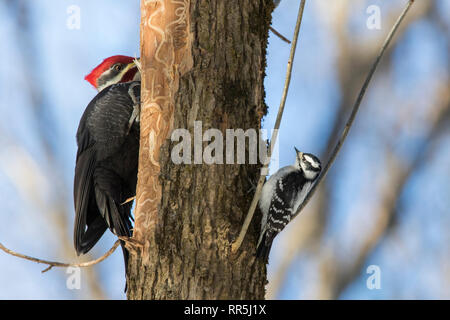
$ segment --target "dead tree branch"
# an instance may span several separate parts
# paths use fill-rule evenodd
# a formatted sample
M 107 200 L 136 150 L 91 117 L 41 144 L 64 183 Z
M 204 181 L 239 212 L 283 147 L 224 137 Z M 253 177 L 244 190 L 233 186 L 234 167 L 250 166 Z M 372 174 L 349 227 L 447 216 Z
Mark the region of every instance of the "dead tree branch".
M 116 250 L 120 243 L 118 239 L 110 250 L 108 250 L 104 255 L 97 259 L 86 262 L 80 263 L 65 263 L 45 260 L 25 255 L 14 251 L 7 248 L 0 242 L 0 249 L 5 252 L 11 255 L 27 260 L 42 264 L 48 265 L 47 269 L 42 270 L 42 274 L 48 271 L 54 267 L 88 267 L 92 266 L 101 262 L 107 258 Z

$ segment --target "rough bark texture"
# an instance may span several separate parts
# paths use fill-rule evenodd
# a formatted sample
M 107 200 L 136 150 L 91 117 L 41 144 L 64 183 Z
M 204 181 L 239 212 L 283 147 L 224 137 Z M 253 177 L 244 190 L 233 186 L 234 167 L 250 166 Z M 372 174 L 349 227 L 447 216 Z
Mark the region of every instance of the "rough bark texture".
M 176 165 L 171 161 L 170 152 L 177 143 L 166 138 L 156 159 L 159 163 L 152 168 L 149 159 L 149 136 L 145 129 L 151 116 L 144 97 L 144 107 L 141 122 L 141 150 L 136 215 L 135 238 L 144 244 L 144 249 L 132 252 L 128 280 L 128 299 L 263 299 L 265 294 L 266 274 L 265 264 L 254 257 L 259 226 L 260 216 L 256 215 L 243 244 L 236 257 L 231 255 L 231 244 L 239 232 L 252 198 L 248 179 L 256 180 L 259 165 L 221 164 L 217 165 L 197 164 Z M 211 127 L 221 130 L 224 137 L 226 129 L 259 129 L 262 116 L 265 112 L 263 80 L 265 75 L 265 61 L 268 32 L 273 5 L 271 0 L 220 1 L 216 0 L 187 1 L 187 12 L 188 44 L 182 41 L 185 49 L 190 51 L 193 63 L 192 67 L 184 73 L 174 69 L 180 75 L 176 83 L 170 83 L 177 90 L 165 88 L 173 102 L 173 109 L 169 103 L 161 107 L 168 133 L 174 128 L 187 128 L 193 137 L 194 121 L 202 121 L 203 132 Z M 147 52 L 141 51 L 144 72 L 143 91 L 150 90 L 147 72 L 149 65 Z M 155 207 L 145 205 L 153 201 L 146 201 L 149 195 L 141 192 L 155 189 L 158 199 Z M 159 1 L 143 1 L 142 7 L 153 5 Z M 179 3 L 184 1 L 160 0 L 165 3 Z M 143 32 L 141 41 L 146 42 L 148 35 Z M 149 176 L 158 177 L 154 181 Z M 148 185 L 155 182 L 159 185 Z

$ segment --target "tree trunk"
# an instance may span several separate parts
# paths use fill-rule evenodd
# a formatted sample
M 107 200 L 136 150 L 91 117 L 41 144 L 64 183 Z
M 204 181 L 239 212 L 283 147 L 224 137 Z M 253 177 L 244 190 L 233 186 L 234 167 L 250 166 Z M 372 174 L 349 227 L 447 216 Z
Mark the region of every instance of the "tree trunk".
M 245 164 L 194 164 L 194 121 L 200 121 L 204 132 L 211 128 L 219 129 L 225 138 L 225 129 L 260 129 L 261 118 L 266 112 L 263 83 L 266 64 L 266 47 L 273 6 L 272 0 L 189 0 L 143 0 L 141 4 L 141 55 L 143 77 L 142 82 L 141 139 L 134 238 L 144 246 L 131 251 L 128 279 L 128 299 L 264 299 L 266 276 L 265 263 L 255 257 L 255 248 L 259 231 L 260 213 L 255 216 L 244 242 L 236 256 L 231 255 L 231 244 L 239 232 L 253 196 L 248 190 L 251 186 L 249 179 L 256 181 L 260 166 Z M 170 140 L 173 128 L 188 128 L 192 138 L 192 164 L 175 164 L 171 158 L 172 148 L 180 142 Z M 246 159 L 248 164 L 248 147 L 246 143 Z

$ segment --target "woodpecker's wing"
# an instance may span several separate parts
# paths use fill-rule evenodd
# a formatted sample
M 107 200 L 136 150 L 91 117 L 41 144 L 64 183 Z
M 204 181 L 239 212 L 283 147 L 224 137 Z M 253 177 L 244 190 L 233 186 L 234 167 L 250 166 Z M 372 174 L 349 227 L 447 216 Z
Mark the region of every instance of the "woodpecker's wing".
M 100 167 L 95 170 L 94 176 L 95 196 L 100 213 L 113 233 L 119 236 L 125 236 L 130 237 L 132 225 L 130 219 L 131 203 L 123 203 L 127 193 L 124 189 L 126 185 L 118 175 L 112 170 L 104 167 Z
M 95 187 L 94 175 L 97 167 L 102 160 L 108 159 L 119 151 L 127 138 L 128 122 L 133 110 L 133 102 L 128 93 L 129 83 L 111 85 L 95 96 L 87 107 L 81 119 L 77 133 L 77 141 L 78 147 L 75 171 L 74 188 L 75 221 L 74 230 L 74 244 L 78 254 L 83 254 L 89 251 L 101 237 L 108 227 L 106 217 L 117 217 L 121 215 L 111 214 L 104 215 L 107 209 L 98 205 Z M 121 235 L 127 235 L 127 221 L 121 225 L 116 223 Z M 116 179 L 110 183 L 110 187 L 117 183 L 124 183 L 120 179 Z M 135 95 L 139 95 L 140 86 L 136 85 Z M 115 202 L 120 202 L 120 198 L 115 198 Z M 107 208 L 113 208 L 109 203 Z
M 93 185 L 92 180 L 96 162 L 94 148 L 89 148 L 78 154 L 75 170 L 74 187 L 75 220 L 74 231 L 74 243 L 77 254 L 83 254 L 89 251 L 97 242 L 106 230 L 107 226 L 101 216 L 96 204 L 93 195 Z
M 115 154 L 123 145 L 128 135 L 129 121 L 133 111 L 133 103 L 132 99 L 128 93 L 129 88 L 133 85 L 133 94 L 140 98 L 140 82 L 129 82 L 127 83 L 121 83 L 110 86 L 100 92 L 89 105 L 86 110 L 88 114 L 86 126 L 92 138 L 96 145 L 97 160 L 101 161 Z
M 130 191 L 126 180 L 127 172 L 135 166 L 137 171 L 137 151 L 132 148 L 139 143 L 138 130 L 129 131 L 129 123 L 133 110 L 133 102 L 128 90 L 133 87 L 133 93 L 139 100 L 140 90 L 140 82 L 129 82 L 112 85 L 101 91 L 90 105 L 89 117 L 87 119 L 86 126 L 95 144 L 97 162 L 93 179 L 95 198 L 99 212 L 108 226 L 118 236 L 130 236 L 131 223 L 130 218 L 131 204 L 121 205 L 125 200 L 134 195 L 134 191 Z M 136 160 L 129 160 L 130 156 L 136 156 Z
M 114 170 L 108 169 L 104 167 L 100 167 L 95 169 L 94 177 L 95 195 L 97 206 L 103 219 L 113 233 L 119 236 L 131 237 L 132 233 L 131 214 L 131 203 L 123 203 L 123 200 L 129 195 L 128 190 L 124 190 L 127 186 Z M 125 271 L 125 275 L 127 274 L 129 253 L 125 247 L 123 240 L 121 243 L 124 259 Z
M 98 94 L 91 102 L 86 109 L 80 121 L 77 133 L 77 141 L 78 147 L 76 161 L 74 181 L 74 202 L 75 212 L 74 235 L 74 244 L 77 254 L 85 254 L 95 245 L 107 229 L 107 226 L 101 215 L 96 203 L 93 180 L 93 176 L 97 162 L 96 153 L 96 143 L 89 131 L 87 123 L 94 104 L 98 96 Z
M 298 200 L 300 194 L 305 183 L 305 179 L 300 171 L 296 170 L 287 174 L 283 179 L 279 179 L 276 184 L 275 192 L 271 200 L 271 204 L 269 208 L 268 223 L 274 229 L 276 229 L 279 233 L 290 220 L 293 213 L 294 206 Z
M 295 211 L 294 209 L 298 208 L 298 203 L 304 192 L 305 179 L 299 169 L 288 173 L 281 178 L 277 180 L 271 200 L 266 220 L 266 224 L 263 228 L 257 250 L 257 255 L 267 259 L 269 254 L 274 237 L 280 232 L 281 232 L 291 219 Z
M 74 244 L 77 254 L 84 254 L 90 250 L 98 241 L 107 229 L 107 225 L 102 218 L 96 204 L 93 186 L 93 176 L 97 160 L 96 155 L 95 143 L 88 129 L 87 124 L 91 111 L 98 95 L 90 103 L 86 109 L 80 121 L 76 137 L 78 146 L 75 169 L 74 184 L 74 202 L 75 212 L 74 235 Z

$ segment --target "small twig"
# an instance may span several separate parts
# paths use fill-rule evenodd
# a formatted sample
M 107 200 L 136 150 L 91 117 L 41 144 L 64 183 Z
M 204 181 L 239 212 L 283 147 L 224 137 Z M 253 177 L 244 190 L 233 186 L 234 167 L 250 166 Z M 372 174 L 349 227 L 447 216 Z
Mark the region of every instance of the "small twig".
M 276 142 L 281 121 L 289 88 L 291 78 L 292 70 L 298 38 L 303 15 L 304 8 L 306 0 L 302 0 L 300 4 L 293 40 L 291 47 L 289 60 L 288 61 L 286 78 L 282 96 L 273 132 L 268 149 L 268 153 L 263 166 L 261 169 L 261 173 L 253 199 L 247 215 L 239 235 L 235 242 L 232 245 L 232 252 L 235 253 L 240 247 L 245 236 L 257 205 L 267 173 L 273 149 Z
M 5 247 L 0 242 L 0 249 L 9 254 L 17 257 L 31 261 L 48 265 L 47 269 L 42 270 L 42 274 L 48 271 L 54 267 L 88 267 L 99 263 L 107 258 L 116 250 L 120 243 L 120 240 L 117 240 L 111 249 L 108 250 L 104 255 L 97 259 L 86 262 L 80 263 L 64 263 L 44 260 L 32 257 L 22 254 L 13 251 Z
M 271 26 L 269 26 L 269 30 L 270 30 L 277 36 L 282 40 L 288 43 L 289 44 L 291 44 L 291 41 L 285 37 L 275 29 Z
M 366 79 L 361 89 L 348 120 L 342 133 L 333 151 L 329 160 L 321 174 L 318 178 L 315 184 L 311 189 L 303 202 L 297 211 L 295 215 L 298 215 L 301 211 L 307 204 L 313 195 L 318 186 L 323 179 L 326 175 L 329 169 L 333 163 L 343 144 L 353 123 L 353 122 L 358 111 L 363 98 L 374 73 L 376 70 L 380 61 L 391 41 L 398 28 L 409 10 L 414 1 L 415 0 L 409 0 L 408 4 L 400 15 L 387 37 L 375 61 L 372 66 Z

